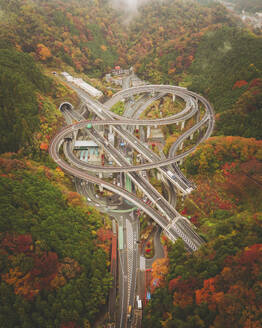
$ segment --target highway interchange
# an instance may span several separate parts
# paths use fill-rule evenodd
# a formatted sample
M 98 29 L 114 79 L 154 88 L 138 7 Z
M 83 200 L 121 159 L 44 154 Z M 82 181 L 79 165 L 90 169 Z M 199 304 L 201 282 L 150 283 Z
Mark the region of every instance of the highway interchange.
M 178 163 L 195 150 L 197 146 L 211 135 L 214 127 L 214 114 L 211 106 L 205 98 L 184 88 L 172 86 L 156 85 L 150 85 L 128 88 L 116 93 L 110 100 L 103 104 L 94 99 L 80 89 L 72 85 L 83 103 L 83 109 L 82 113 L 73 110 L 72 106 L 66 102 L 59 107 L 65 116 L 68 125 L 56 134 L 51 142 L 49 152 L 54 161 L 66 172 L 75 178 L 77 190 L 84 195 L 90 204 L 97 206 L 99 210 L 107 213 L 114 217 L 125 233 L 124 245 L 123 250 L 119 251 L 120 275 L 119 286 L 121 290 L 119 302 L 120 306 L 119 314 L 116 319 L 117 327 L 136 327 L 135 320 L 127 320 L 129 306 L 134 306 L 137 272 L 139 265 L 139 251 L 137 241 L 139 241 L 139 222 L 134 211 L 134 207 L 139 208 L 156 222 L 170 240 L 174 241 L 181 237 L 189 251 L 195 251 L 205 242 L 199 237 L 191 223 L 174 208 L 176 201 L 176 190 L 185 195 L 189 194 L 195 187 L 180 171 Z M 193 117 L 195 124 L 180 136 L 171 147 L 167 158 L 158 155 L 146 145 L 143 127 L 154 127 L 172 124 L 181 124 L 181 132 L 184 128 L 185 122 Z M 79 130 L 84 130 L 88 137 L 97 143 L 114 161 L 115 165 L 98 166 L 79 160 L 73 152 L 75 139 Z M 181 112 L 165 118 L 155 119 L 139 119 L 140 115 L 156 100 L 169 94 L 185 101 L 185 107 Z M 107 128 L 116 136 L 127 144 L 129 148 L 135 150 L 140 154 L 142 159 L 139 165 L 130 164 L 126 156 L 118 145 L 112 144 L 97 129 Z M 146 170 L 156 168 L 165 183 L 169 196 L 169 201 L 163 197 L 148 181 Z M 94 184 L 114 193 L 115 197 L 109 202 L 95 197 Z M 121 181 L 120 185 L 111 183 L 102 179 L 103 173 L 118 173 Z M 125 112 L 123 117 L 115 114 L 109 109 L 120 101 L 125 101 Z M 133 190 L 127 191 L 124 186 L 123 179 L 123 173 L 132 180 Z M 199 135 L 193 146 L 183 151 L 184 142 L 188 139 L 193 139 L 194 134 Z M 136 194 L 134 185 L 149 200 L 151 204 L 145 202 Z M 85 120 L 85 108 L 94 115 L 92 120 Z M 140 139 L 136 138 L 133 134 L 135 127 L 140 130 Z M 126 200 L 124 209 L 119 211 L 121 197 Z M 134 95 L 141 97 L 134 101 Z M 91 124 L 91 128 L 87 128 L 87 124 Z M 128 80 L 125 85 L 128 86 L 130 81 Z

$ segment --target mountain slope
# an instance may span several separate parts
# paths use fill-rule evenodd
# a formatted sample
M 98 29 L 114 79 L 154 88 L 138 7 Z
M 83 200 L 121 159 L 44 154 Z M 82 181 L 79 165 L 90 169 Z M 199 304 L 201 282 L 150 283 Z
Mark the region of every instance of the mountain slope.
M 6 154 L 0 158 L 0 250 L 0 277 L 1 281 L 0 290 L 2 305 L 0 309 L 0 321 L 2 327 L 67 327 L 71 321 L 71 327 L 81 327 L 93 322 L 97 313 L 106 300 L 111 278 L 107 266 L 107 255 L 99 245 L 96 232 L 102 225 L 101 217 L 94 209 L 87 207 L 81 197 L 76 193 L 70 191 L 71 185 L 69 180 L 65 178 L 62 170 L 49 168 L 31 161 L 21 160 L 14 154 Z
M 259 273 L 262 268 L 262 209 L 261 205 L 262 189 L 262 162 L 261 141 L 236 137 L 213 137 L 200 147 L 192 157 L 186 160 L 185 166 L 187 175 L 193 174 L 191 178 L 196 182 L 198 188 L 185 202 L 184 207 L 180 209 L 198 226 L 198 230 L 208 243 L 194 254 L 189 254 L 184 251 L 183 244 L 179 242 L 174 245 L 167 244 L 168 249 L 169 267 L 168 274 L 162 283 L 161 288 L 156 288 L 153 279 L 151 283 L 151 288 L 154 292 L 152 299 L 146 308 L 142 326 L 155 328 L 166 327 L 186 328 L 205 327 L 259 327 L 261 318 L 261 277 Z

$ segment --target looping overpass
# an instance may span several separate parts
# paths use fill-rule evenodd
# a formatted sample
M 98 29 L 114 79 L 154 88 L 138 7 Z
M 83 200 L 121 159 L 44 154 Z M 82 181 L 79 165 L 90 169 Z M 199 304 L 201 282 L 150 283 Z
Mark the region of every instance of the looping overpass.
M 64 103 L 60 106 L 60 110 L 66 110 L 77 122 L 67 126 L 57 133 L 50 144 L 49 151 L 51 157 L 64 171 L 73 176 L 97 185 L 115 193 L 136 205 L 151 217 L 165 232 L 172 242 L 179 238 L 183 240 L 187 249 L 191 251 L 197 250 L 204 242 L 198 235 L 190 222 L 178 213 L 162 195 L 142 176 L 141 171 L 154 168 L 158 169 L 161 175 L 184 194 L 188 194 L 193 190 L 192 185 L 180 171 L 178 164 L 181 160 L 192 153 L 198 145 L 210 136 L 214 127 L 214 113 L 212 107 L 205 98 L 184 88 L 174 86 L 156 85 L 148 85 L 124 90 L 116 94 L 106 104 L 102 104 L 79 91 L 79 95 L 88 108 L 99 119 L 93 120 L 85 120 L 83 116 L 72 111 L 68 103 Z M 169 94 L 183 99 L 186 104 L 185 108 L 179 113 L 166 118 L 152 120 L 127 118 L 117 115 L 110 111 L 111 107 L 122 99 L 126 99 L 143 93 L 149 93 L 153 96 L 160 94 L 164 95 Z M 125 128 L 125 126 L 158 126 L 182 123 L 181 130 L 183 130 L 185 122 L 196 115 L 197 117 L 195 124 L 178 138 L 171 148 L 168 158 L 161 158 Z M 112 157 L 116 164 L 115 166 L 99 166 L 81 161 L 73 154 L 73 148 L 75 132 L 81 129 L 85 129 L 90 137 Z M 121 151 L 112 144 L 95 129 L 100 126 L 106 126 L 111 128 L 114 134 L 125 140 L 128 145 L 141 154 L 145 163 L 137 165 L 130 164 Z M 152 205 L 148 205 L 135 194 L 95 176 L 94 173 L 111 172 L 125 172 L 133 182 L 151 201 Z M 202 130 L 192 147 L 183 152 L 183 144 L 185 140 L 192 137 L 196 132 Z M 63 149 L 66 161 L 60 155 L 60 148 L 64 144 Z M 178 148 L 182 151 L 177 154 Z

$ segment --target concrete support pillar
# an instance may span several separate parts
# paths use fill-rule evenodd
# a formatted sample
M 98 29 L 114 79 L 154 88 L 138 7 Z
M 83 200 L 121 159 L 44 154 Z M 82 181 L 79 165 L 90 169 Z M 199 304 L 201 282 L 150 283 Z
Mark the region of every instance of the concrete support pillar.
M 176 99 L 176 95 L 174 94 L 173 94 L 173 101 L 174 103 Z
M 179 124 L 179 122 L 176 122 L 177 127 Z
M 196 114 L 196 123 L 198 123 L 200 119 L 200 111 L 198 110 Z
M 193 132 L 190 136 L 190 140 L 193 140 L 194 134 Z
M 147 138 L 149 138 L 151 131 L 151 127 L 149 126 L 147 126 Z
M 185 121 L 182 121 L 181 128 L 181 130 L 183 130 L 185 126 Z
M 103 173 L 101 172 L 99 172 L 99 178 L 102 179 L 103 177 Z
M 109 125 L 109 133 L 112 134 L 113 132 L 112 125 Z
M 144 142 L 145 140 L 145 135 L 143 126 L 139 126 L 139 134 L 140 140 Z
M 179 164 L 182 165 L 183 163 L 183 159 L 180 159 Z
M 99 191 L 102 192 L 103 192 L 103 188 L 100 184 L 99 186 Z
M 180 150 L 184 149 L 183 148 L 183 142 L 182 142 L 179 147 Z

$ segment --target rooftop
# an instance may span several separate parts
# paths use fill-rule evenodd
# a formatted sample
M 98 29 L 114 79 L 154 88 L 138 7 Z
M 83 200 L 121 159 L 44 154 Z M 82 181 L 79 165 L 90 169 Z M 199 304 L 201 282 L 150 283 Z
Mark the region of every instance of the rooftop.
M 77 140 L 75 143 L 74 147 L 98 147 L 98 145 L 92 140 Z

